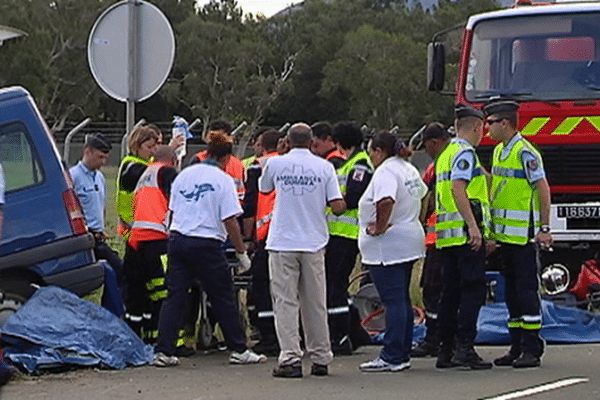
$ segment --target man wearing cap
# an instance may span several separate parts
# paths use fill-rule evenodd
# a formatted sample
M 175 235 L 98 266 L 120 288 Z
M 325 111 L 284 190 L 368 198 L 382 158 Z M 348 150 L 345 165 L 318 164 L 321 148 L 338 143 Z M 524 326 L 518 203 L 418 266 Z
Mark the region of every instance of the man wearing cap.
M 432 160 L 425 171 L 422 178 L 429 190 L 423 204 L 422 219 L 426 224 L 426 257 L 424 263 L 420 285 L 423 289 L 423 300 L 425 308 L 425 318 L 426 335 L 423 341 L 411 350 L 411 357 L 420 357 L 437 356 L 439 348 L 439 341 L 437 329 L 438 321 L 438 305 L 441 292 L 441 269 L 438 254 L 435 249 L 435 227 L 436 215 L 434 211 L 435 207 L 435 161 L 440 153 L 444 150 L 450 141 L 451 137 L 445 126 L 437 122 L 427 125 L 422 135 L 421 141 L 416 150 L 423 149 Z
M 100 133 L 86 134 L 82 158 L 78 163 L 69 170 L 90 231 L 94 234 L 95 240 L 94 252 L 97 259 L 106 259 L 117 275 L 117 282 L 122 283 L 123 264 L 117 253 L 106 243 L 107 236 L 105 232 L 105 209 L 106 185 L 104 176 L 99 169 L 106 164 L 112 146 L 109 140 Z
M 457 137 L 452 139 L 436 160 L 436 206 L 437 220 L 435 225 L 436 241 L 441 266 L 442 290 L 439 306 L 439 335 L 441 344 L 436 365 L 437 368 L 449 368 L 457 366 L 474 370 L 490 369 L 492 364 L 481 359 L 473 347 L 479 311 L 485 300 L 486 292 L 486 280 L 484 268 L 485 256 L 484 238 L 489 237 L 489 204 L 487 178 L 474 149 L 481 142 L 483 130 L 483 112 L 468 106 L 460 104 L 455 107 L 455 126 Z
M 540 302 L 538 294 L 538 282 L 535 243 L 539 244 L 542 250 L 548 250 L 552 243 L 549 222 L 551 196 L 540 153 L 517 130 L 518 117 L 517 113 L 519 105 L 515 101 L 499 100 L 488 103 L 484 108 L 489 132 L 492 139 L 501 141 L 494 149 L 492 167 L 491 207 L 493 230 L 492 237 L 499 244 L 504 269 L 506 302 L 509 313 L 508 325 L 511 338 L 511 347 L 508 353 L 493 361 L 496 366 L 512 366 L 516 368 L 539 367 L 544 349 L 544 342 L 539 335 L 542 324 Z

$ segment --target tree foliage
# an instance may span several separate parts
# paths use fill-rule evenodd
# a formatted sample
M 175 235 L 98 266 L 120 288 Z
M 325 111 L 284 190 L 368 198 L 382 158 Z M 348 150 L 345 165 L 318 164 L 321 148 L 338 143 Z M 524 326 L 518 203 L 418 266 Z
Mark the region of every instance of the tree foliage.
M 499 8 L 495 0 L 440 0 L 430 11 L 403 0 L 306 0 L 300 10 L 268 19 L 243 14 L 236 0 L 214 0 L 199 9 L 194 0 L 152 0 L 169 19 L 175 31 L 177 44 L 175 64 L 166 84 L 154 97 L 138 105 L 138 116 L 148 120 L 167 119 L 175 113 L 206 122 L 216 118 L 226 118 L 236 123 L 247 121 L 252 128 L 262 124 L 280 126 L 287 122 L 327 120 L 354 120 L 377 129 L 388 129 L 396 125 L 410 130 L 434 119 L 447 121 L 453 100 L 425 92 L 425 59 L 426 47 L 434 33 L 460 23 L 464 24 L 468 16 L 477 12 Z M 99 14 L 116 1 L 103 0 L 3 0 L 0 4 L 0 23 L 26 31 L 29 35 L 26 39 L 0 47 L 0 85 L 23 85 L 33 94 L 44 116 L 57 129 L 66 121 L 78 121 L 88 116 L 95 119 L 112 120 L 123 118 L 124 106 L 105 95 L 96 85 L 87 66 L 86 51 L 88 35 Z M 451 37 L 450 61 L 456 66 L 456 51 L 460 45 L 460 31 Z

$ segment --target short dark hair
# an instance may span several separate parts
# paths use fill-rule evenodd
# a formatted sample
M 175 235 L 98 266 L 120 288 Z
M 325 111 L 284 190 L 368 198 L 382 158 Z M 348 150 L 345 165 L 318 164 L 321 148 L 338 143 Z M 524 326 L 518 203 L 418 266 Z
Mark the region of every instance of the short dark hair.
M 233 130 L 232 124 L 227 121 L 223 120 L 216 120 L 211 122 L 210 122 L 208 126 L 208 131 L 223 131 L 224 133 L 230 135 Z
M 262 137 L 261 142 L 263 148 L 268 152 L 272 152 L 277 150 L 277 145 L 280 138 L 284 137 L 284 134 L 274 129 L 269 129 L 265 131 L 260 135 Z
M 327 138 L 328 137 L 332 137 L 333 133 L 333 127 L 330 123 L 325 121 L 321 121 L 321 122 L 314 123 L 311 127 L 313 134 L 313 136 L 319 139 L 323 140 Z
M 343 149 L 348 149 L 352 147 L 356 147 L 359 148 L 362 144 L 364 140 L 363 134 L 360 128 L 357 124 L 350 122 L 339 122 L 334 125 L 333 133 L 332 137 L 334 141 L 340 144 Z
M 215 159 L 219 159 L 224 156 L 232 154 L 232 147 L 233 149 L 231 138 L 225 134 L 221 132 L 213 132 L 210 136 L 209 134 L 207 152 L 209 157 Z

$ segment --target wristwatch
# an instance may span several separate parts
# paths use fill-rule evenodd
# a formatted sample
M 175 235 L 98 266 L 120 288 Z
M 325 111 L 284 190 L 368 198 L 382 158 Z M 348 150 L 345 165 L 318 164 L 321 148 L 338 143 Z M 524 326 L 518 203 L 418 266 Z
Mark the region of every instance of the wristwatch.
M 540 232 L 543 233 L 550 233 L 551 229 L 549 225 L 542 225 L 540 228 Z

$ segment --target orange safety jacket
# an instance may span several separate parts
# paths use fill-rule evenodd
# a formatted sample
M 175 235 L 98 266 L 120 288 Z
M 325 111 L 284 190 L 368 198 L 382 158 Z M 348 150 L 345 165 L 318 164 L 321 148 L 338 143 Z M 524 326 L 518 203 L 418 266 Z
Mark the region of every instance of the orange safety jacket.
M 347 159 L 346 158 L 346 156 L 341 152 L 337 149 L 336 149 L 334 150 L 333 150 L 329 153 L 326 155 L 325 159 L 329 161 L 330 160 L 333 158 Z
M 275 192 L 274 190 L 268 193 L 258 192 L 255 218 L 255 234 L 258 241 L 265 242 L 272 217 L 275 200 Z M 263 168 L 268 158 L 279 155 L 277 152 L 271 152 L 254 161 L 260 164 L 261 169 Z
M 132 225 L 131 234 L 128 242 L 133 248 L 137 250 L 139 243 L 145 241 L 166 239 L 168 236 L 168 232 L 165 219 L 168 211 L 168 199 L 160 188 L 158 181 L 158 176 L 160 169 L 167 165 L 160 162 L 152 162 L 147 168 L 140 178 L 136 187 L 133 198 L 134 219 Z
M 245 180 L 245 169 L 240 159 L 232 155 L 231 155 L 225 165 L 225 173 L 231 176 L 234 180 L 239 201 L 242 202 L 244 198 L 245 194 L 245 188 L 244 184 Z M 208 151 L 197 152 L 196 157 L 199 161 L 205 161 L 208 157 Z

